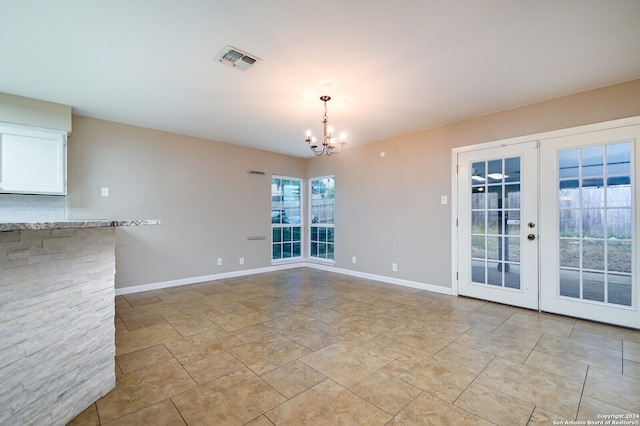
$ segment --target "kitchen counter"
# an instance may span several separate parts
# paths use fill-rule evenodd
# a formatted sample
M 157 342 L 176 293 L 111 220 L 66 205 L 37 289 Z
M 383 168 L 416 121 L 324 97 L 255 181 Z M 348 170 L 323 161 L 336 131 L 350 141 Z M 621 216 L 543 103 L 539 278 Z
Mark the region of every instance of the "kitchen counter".
M 61 221 L 0 222 L 0 338 L 0 424 L 32 424 L 65 425 L 96 400 L 105 395 L 115 386 L 115 252 L 117 227 L 161 224 L 159 220 L 65 220 Z
M 149 219 L 145 220 L 117 220 L 95 219 L 89 220 L 73 220 L 57 221 L 53 222 L 45 221 L 40 222 L 36 221 L 32 222 L 12 222 L 0 223 L 0 232 L 27 230 L 56 229 L 96 228 L 101 227 L 114 227 L 133 226 L 156 225 L 161 224 L 160 220 Z

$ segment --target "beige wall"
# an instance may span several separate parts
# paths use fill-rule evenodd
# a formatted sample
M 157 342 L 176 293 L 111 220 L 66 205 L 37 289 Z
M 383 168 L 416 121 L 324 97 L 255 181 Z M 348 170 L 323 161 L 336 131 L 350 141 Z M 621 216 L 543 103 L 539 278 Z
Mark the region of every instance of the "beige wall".
M 69 140 L 68 159 L 69 193 L 68 202 L 74 217 L 157 218 L 164 222 L 158 227 L 125 228 L 117 231 L 117 268 L 116 287 L 121 288 L 270 266 L 270 174 L 300 177 L 310 177 L 334 174 L 336 178 L 336 268 L 451 288 L 451 148 L 627 117 L 640 116 L 640 79 L 631 82 L 500 112 L 349 149 L 331 158 L 300 159 L 226 144 L 77 116 L 73 117 L 74 132 Z M 110 187 L 111 196 L 105 199 L 100 196 L 100 187 Z M 266 240 L 248 241 L 248 235 L 264 235 Z M 449 205 L 440 204 L 442 194 L 449 197 Z M 264 171 L 265 175 L 249 175 L 248 170 Z M 398 263 L 398 272 L 391 272 L 391 263 Z M 218 257 L 223 257 L 223 267 L 215 266 Z M 245 265 L 238 265 L 239 256 L 245 257 Z M 351 256 L 357 256 L 357 264 L 351 264 Z
M 161 226 L 121 228 L 117 230 L 116 262 L 117 266 L 116 284 L 118 288 L 218 274 L 241 269 L 270 267 L 270 175 L 278 174 L 304 177 L 305 173 L 305 160 L 247 148 L 73 115 L 74 130 L 68 144 L 68 208 L 74 218 L 162 219 Z M 101 187 L 109 187 L 111 197 L 101 198 Z M 263 235 L 265 240 L 249 241 L 246 236 Z M 249 170 L 264 171 L 264 175 L 248 174 Z M 223 266 L 217 266 L 216 258 L 223 258 Z M 245 265 L 239 266 L 240 256 L 245 257 Z
M 308 177 L 336 174 L 336 267 L 451 288 L 451 237 L 452 233 L 451 196 L 451 148 L 458 147 L 640 115 L 640 79 L 631 82 L 590 91 L 467 120 L 346 150 L 336 157 L 310 159 L 308 166 Z M 441 195 L 447 195 L 449 204 L 441 205 Z M 398 272 L 392 272 L 391 263 L 398 263 Z M 352 255 L 357 257 L 357 264 L 351 264 Z

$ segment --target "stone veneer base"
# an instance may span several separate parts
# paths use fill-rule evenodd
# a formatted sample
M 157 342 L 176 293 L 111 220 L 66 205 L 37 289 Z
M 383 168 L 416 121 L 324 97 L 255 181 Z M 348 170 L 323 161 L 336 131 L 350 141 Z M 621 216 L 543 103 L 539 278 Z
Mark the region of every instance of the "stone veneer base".
M 0 425 L 64 425 L 92 403 L 115 387 L 115 328 L 114 323 L 115 227 L 94 228 L 20 230 L 0 233 Z

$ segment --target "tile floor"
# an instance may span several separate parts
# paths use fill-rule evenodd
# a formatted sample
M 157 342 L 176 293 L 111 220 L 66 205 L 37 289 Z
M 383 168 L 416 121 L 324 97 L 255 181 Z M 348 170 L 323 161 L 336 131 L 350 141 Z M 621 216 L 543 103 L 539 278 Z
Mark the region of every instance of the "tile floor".
M 548 425 L 567 420 L 602 420 L 598 415 L 629 415 L 632 422 L 640 412 L 640 332 L 460 297 L 455 297 L 305 268 L 288 270 L 116 297 L 116 388 L 72 421 L 73 425 L 442 425 Z

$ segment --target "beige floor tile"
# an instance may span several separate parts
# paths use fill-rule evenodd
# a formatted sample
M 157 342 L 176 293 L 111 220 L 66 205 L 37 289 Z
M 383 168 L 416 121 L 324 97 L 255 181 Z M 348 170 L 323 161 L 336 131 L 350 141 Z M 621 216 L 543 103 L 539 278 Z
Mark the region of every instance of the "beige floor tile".
M 490 333 L 477 329 L 473 328 L 455 340 L 455 343 L 473 349 L 517 362 L 522 363 L 525 361 L 536 344 L 538 340 L 530 337 L 520 339 L 515 335 L 509 336 L 495 332 Z
M 474 349 L 463 346 L 454 342 L 436 353 L 437 356 L 459 364 L 467 366 L 479 371 L 486 367 L 494 358 L 494 355 Z
M 126 330 L 130 331 L 134 331 L 140 329 L 150 327 L 157 325 L 168 324 L 166 320 L 159 314 L 155 314 L 153 315 L 135 318 L 130 318 L 126 320 L 127 321 L 122 320 Z
M 568 418 L 575 418 L 582 393 L 583 384 L 548 372 L 500 358 L 495 358 L 476 379 L 477 383 L 540 407 Z
M 222 314 L 210 314 L 207 318 L 225 330 L 229 332 L 267 321 L 271 318 L 259 312 L 246 308 L 241 309 Z
M 245 367 L 240 361 L 227 352 L 222 352 L 211 356 L 188 364 L 184 364 L 184 368 L 199 385 L 201 385 Z
M 328 324 L 322 328 L 326 332 L 356 342 L 366 341 L 379 335 L 389 330 L 389 327 L 385 327 L 372 324 L 365 319 L 348 318 Z
M 291 340 L 313 351 L 316 351 L 332 344 L 340 342 L 345 339 L 317 329 L 313 329 L 291 338 Z
M 311 353 L 310 350 L 280 335 L 277 334 L 266 337 L 260 340 L 232 348 L 228 351 L 237 358 L 258 375 L 261 375 L 276 368 L 289 363 Z
M 210 330 L 222 330 L 220 327 L 207 319 L 195 314 L 184 313 L 180 312 L 180 313 L 162 315 L 169 324 L 171 324 L 182 336 L 188 336 L 204 332 Z
M 283 403 L 286 399 L 254 373 L 247 369 L 243 368 L 206 384 L 173 397 L 173 401 L 188 425 L 240 425 L 255 419 L 267 411 Z
M 624 341 L 623 346 L 623 359 L 638 362 L 640 362 L 640 343 L 636 343 L 631 341 Z
M 422 391 L 394 377 L 380 371 L 376 371 L 359 382 L 350 388 L 350 390 L 379 408 L 392 415 L 396 415 L 399 412 L 418 396 Z
M 131 308 L 119 309 L 118 313 L 122 320 L 127 324 L 130 322 L 146 317 L 154 315 L 161 315 L 165 314 L 176 313 L 177 311 L 167 304 L 162 302 L 136 306 Z
M 302 362 L 297 360 L 291 363 L 270 371 L 262 375 L 261 378 L 271 385 L 283 395 L 289 399 L 319 383 L 326 379 L 326 377 Z
M 640 379 L 640 362 L 637 362 L 629 360 L 623 360 L 623 375 L 635 378 Z
M 265 416 L 263 415 L 245 424 L 245 426 L 273 426 L 273 423 Z
M 539 332 L 558 336 L 568 338 L 572 331 L 574 326 L 573 322 L 568 322 L 564 321 L 559 317 L 534 311 L 527 313 L 515 313 L 504 323 L 510 325 L 517 326 L 521 328 L 538 331 Z
M 100 426 L 100 421 L 95 403 L 92 404 L 86 409 L 72 420 L 65 426 Z
M 427 328 L 416 327 L 415 324 L 403 324 L 385 333 L 384 336 L 391 339 L 404 346 L 409 346 L 434 354 L 446 347 L 453 339 L 446 338 L 438 335 L 438 334 L 433 335 Z
M 528 426 L 546 426 L 562 424 L 569 424 L 575 419 L 571 418 L 572 419 L 567 418 L 543 409 L 539 407 L 536 407 L 527 425 Z
M 467 411 L 457 407 L 435 396 L 428 393 L 423 393 L 396 416 L 393 419 L 388 425 L 393 426 L 456 426 L 460 425 L 490 426 L 491 423 Z
M 316 425 L 320 426 L 331 425 L 364 425 L 369 426 L 384 425 L 390 420 L 391 416 L 333 381 L 327 379 L 319 384 L 293 398 L 265 414 L 276 425 L 306 425 L 311 426 Z
M 288 338 L 291 338 L 308 331 L 315 330 L 317 326 L 324 326 L 326 324 L 316 319 L 301 313 L 296 312 L 287 316 L 274 318 L 266 321 L 261 324 L 265 327 L 271 329 L 280 334 Z
M 434 301 L 434 298 L 426 296 L 413 294 L 396 294 L 390 296 L 389 299 L 393 302 L 409 306 L 415 306 L 413 307 L 421 306 Z
M 178 361 L 182 364 L 193 362 L 216 354 L 231 349 L 244 343 L 229 333 L 213 330 L 186 337 L 182 337 L 166 342 L 165 345 Z
M 448 402 L 453 402 L 467 387 L 476 377 L 480 371 L 463 365 L 457 364 L 447 360 L 431 355 L 427 358 L 400 360 L 395 360 L 380 370 L 383 372 L 391 375 L 409 384 L 426 392 L 431 393 Z
M 617 327 L 605 324 L 590 321 L 576 320 L 575 330 L 589 332 L 595 334 L 627 340 L 640 343 L 640 330 L 635 330 L 621 327 Z
M 584 383 L 589 365 L 585 364 L 536 351 L 535 349 L 526 360 L 525 365 L 549 372 L 579 382 Z
M 614 406 L 634 412 L 640 413 L 640 379 L 613 373 L 593 367 L 589 369 L 584 388 L 584 396 L 601 401 Z
M 262 324 L 256 324 L 254 325 L 239 329 L 233 331 L 231 334 L 240 340 L 244 343 L 247 343 L 259 340 L 265 337 L 276 333 L 276 331 L 266 327 Z
M 336 343 L 313 353 L 300 359 L 303 362 L 339 384 L 348 388 L 361 380 L 365 377 L 388 364 L 391 361 L 385 357 L 356 345 L 352 344 Z
M 116 355 L 121 355 L 172 341 L 182 337 L 175 329 L 166 323 L 116 334 Z
M 475 311 L 463 310 L 454 310 L 442 316 L 442 318 L 482 330 L 488 333 L 491 333 L 504 323 L 505 319 L 503 318 Z
M 176 360 L 172 359 L 163 363 L 137 370 L 117 377 L 116 388 L 97 401 L 97 407 L 101 422 L 107 422 L 132 413 L 166 399 L 172 396 L 196 387 L 196 383 L 180 365 Z
M 159 364 L 174 358 L 164 345 L 161 344 L 122 355 L 117 356 L 116 359 L 123 373 L 125 374 L 135 370 L 157 364 Z
M 570 339 L 601 346 L 616 350 L 622 350 L 622 342 L 623 342 L 621 338 L 612 337 L 578 330 L 574 330 L 571 334 Z
M 134 413 L 122 417 L 105 424 L 110 426 L 152 425 L 155 426 L 175 426 L 186 425 L 180 414 L 170 399 L 167 399 L 163 401 L 144 408 Z
M 561 338 L 549 335 L 544 335 L 536 345 L 535 350 L 556 357 L 589 365 L 608 370 L 615 373 L 622 373 L 622 352 L 602 346 L 569 339 Z
M 630 414 L 639 414 L 639 410 L 632 411 L 625 409 L 591 398 L 587 396 L 583 396 L 577 416 L 577 420 L 592 421 L 594 422 L 603 420 L 601 415 Z
M 511 426 L 527 424 L 533 412 L 535 406 L 532 404 L 511 396 L 475 383 L 472 383 L 458 398 L 453 404 L 497 425 Z
M 367 341 L 361 343 L 359 346 L 378 354 L 390 360 L 406 360 L 413 359 L 430 358 L 432 354 L 421 349 L 408 345 L 400 343 L 384 335 L 381 335 Z

